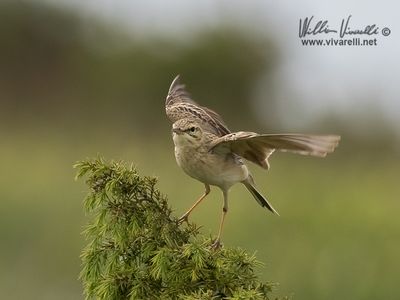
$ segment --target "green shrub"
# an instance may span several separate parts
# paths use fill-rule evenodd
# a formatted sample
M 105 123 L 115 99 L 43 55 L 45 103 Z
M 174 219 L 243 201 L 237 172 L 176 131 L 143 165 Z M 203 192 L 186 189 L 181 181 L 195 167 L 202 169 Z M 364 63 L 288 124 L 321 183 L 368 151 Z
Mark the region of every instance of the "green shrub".
M 211 240 L 200 235 L 195 224 L 179 225 L 176 218 L 172 215 L 165 196 L 160 193 L 155 187 L 157 179 L 149 177 L 141 177 L 133 167 L 127 167 L 122 163 L 113 162 L 108 163 L 100 159 L 83 161 L 76 164 L 78 171 L 77 177 L 87 176 L 86 182 L 90 190 L 84 201 L 85 207 L 91 218 L 84 233 L 89 243 L 81 254 L 83 267 L 80 276 L 83 283 L 86 299 L 265 299 L 269 299 L 273 284 L 260 282 L 254 270 L 260 264 L 255 257 L 238 248 L 222 248 L 215 250 L 211 248 Z

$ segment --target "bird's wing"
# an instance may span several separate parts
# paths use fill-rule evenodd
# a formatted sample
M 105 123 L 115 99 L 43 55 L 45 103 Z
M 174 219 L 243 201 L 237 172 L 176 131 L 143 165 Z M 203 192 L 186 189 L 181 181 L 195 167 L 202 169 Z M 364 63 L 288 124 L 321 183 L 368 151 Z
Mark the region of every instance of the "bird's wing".
M 191 98 L 189 93 L 185 90 L 185 85 L 180 83 L 180 75 L 177 75 L 172 82 L 169 89 L 165 104 L 166 107 L 171 106 L 175 104 L 182 103 L 191 103 L 197 105 Z
M 229 134 L 230 132 L 222 119 L 217 113 L 210 109 L 199 105 L 191 98 L 189 93 L 186 90 L 184 85 L 180 83 L 180 76 L 178 75 L 173 81 L 170 87 L 166 100 L 165 105 L 167 117 L 173 122 L 185 118 L 189 118 L 194 119 L 199 122 L 208 130 L 214 133 L 218 136 L 223 136 Z
M 324 157 L 329 153 L 333 152 L 340 139 L 340 136 L 334 135 L 320 135 L 298 134 L 259 134 L 251 132 L 235 132 L 216 139 L 211 143 L 211 150 L 218 152 L 230 151 L 266 169 L 269 169 L 268 158 L 276 149 L 278 151 L 289 152 L 320 157 Z

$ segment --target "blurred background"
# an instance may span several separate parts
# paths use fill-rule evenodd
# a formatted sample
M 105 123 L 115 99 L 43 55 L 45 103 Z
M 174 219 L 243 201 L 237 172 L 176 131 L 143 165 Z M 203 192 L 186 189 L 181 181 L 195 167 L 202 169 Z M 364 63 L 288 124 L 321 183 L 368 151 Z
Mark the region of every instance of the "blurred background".
M 158 176 L 160 190 L 167 195 L 176 215 L 183 213 L 203 191 L 203 186 L 185 175 L 175 163 L 169 123 L 164 115 L 164 100 L 172 79 L 179 73 L 195 100 L 218 111 L 232 130 L 247 130 L 272 133 L 281 131 L 340 134 L 343 140 L 336 152 L 323 160 L 280 153 L 272 155 L 270 173 L 252 166 L 252 171 L 261 190 L 281 214 L 279 218 L 260 208 L 242 186 L 233 186 L 223 242 L 229 246 L 238 246 L 255 253 L 266 266 L 259 270 L 263 279 L 280 282 L 275 295 L 293 295 L 293 299 L 396 299 L 400 265 L 399 171 L 400 163 L 400 87 L 398 80 L 400 73 L 398 26 L 398 4 L 393 1 L 382 1 L 379 12 L 370 1 L 340 1 L 330 5 L 305 1 L 300 4 L 287 1 L 203 1 L 196 3 L 185 1 L 55 1 L 1 1 L 0 6 L 0 155 L 2 169 L 0 183 L 0 299 L 82 299 L 82 289 L 78 277 L 80 269 L 80 252 L 86 242 L 80 234 L 87 220 L 82 208 L 82 200 L 87 192 L 83 181 L 75 182 L 72 166 L 76 161 L 99 155 L 135 164 L 142 174 Z M 379 36 L 377 47 L 302 47 L 298 37 L 298 19 L 310 16 L 338 23 L 351 13 L 355 25 L 375 24 L 391 28 L 392 36 Z M 202 225 L 203 234 L 216 235 L 223 197 L 215 187 L 210 196 L 192 215 L 192 221 Z

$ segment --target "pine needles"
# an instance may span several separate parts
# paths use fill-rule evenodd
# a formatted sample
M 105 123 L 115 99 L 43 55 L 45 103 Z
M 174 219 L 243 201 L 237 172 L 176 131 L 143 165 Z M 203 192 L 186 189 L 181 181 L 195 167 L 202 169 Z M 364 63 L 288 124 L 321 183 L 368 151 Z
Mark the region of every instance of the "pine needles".
M 84 201 L 85 208 L 91 219 L 84 232 L 89 243 L 83 251 L 81 256 L 83 265 L 80 277 L 83 283 L 86 299 L 184 299 L 188 300 L 201 299 L 268 299 L 273 283 L 260 283 L 254 270 L 259 264 L 254 256 L 238 248 L 222 248 L 214 251 L 210 246 L 212 241 L 201 236 L 195 224 L 179 225 L 176 218 L 172 215 L 166 199 L 155 187 L 157 179 L 149 177 L 141 177 L 133 167 L 127 167 L 122 163 L 113 162 L 109 163 L 99 158 L 80 162 L 74 166 L 78 169 L 77 178 L 86 176 L 86 182 L 90 190 Z

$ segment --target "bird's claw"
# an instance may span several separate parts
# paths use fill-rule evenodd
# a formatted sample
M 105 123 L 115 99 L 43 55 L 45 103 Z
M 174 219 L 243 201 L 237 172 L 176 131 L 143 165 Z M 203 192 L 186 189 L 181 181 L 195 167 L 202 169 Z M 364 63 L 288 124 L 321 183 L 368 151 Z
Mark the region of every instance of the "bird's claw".
M 186 215 L 184 215 L 178 219 L 178 224 L 182 224 L 184 222 L 188 223 L 188 215 L 184 214 Z
M 221 244 L 220 239 L 216 239 L 211 246 L 211 247 L 213 250 L 217 250 L 222 247 L 222 242 Z

